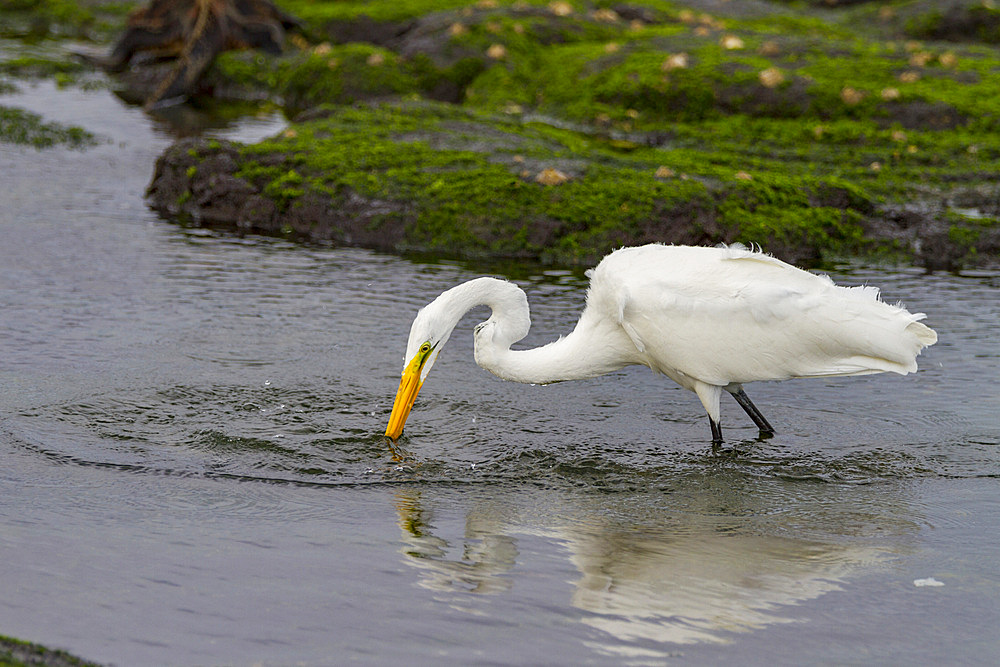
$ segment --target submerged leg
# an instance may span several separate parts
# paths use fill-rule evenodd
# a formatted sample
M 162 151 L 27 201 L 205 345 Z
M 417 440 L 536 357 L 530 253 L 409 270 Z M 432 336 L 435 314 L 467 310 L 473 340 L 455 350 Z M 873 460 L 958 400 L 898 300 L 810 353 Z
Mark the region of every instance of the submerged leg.
M 712 440 L 713 446 L 715 446 L 723 443 L 723 439 L 722 434 L 721 427 L 720 423 L 709 417 L 712 434 Z
M 720 400 L 722 387 L 705 383 L 699 381 L 695 381 L 694 386 L 694 391 L 698 396 L 707 412 L 709 417 L 712 431 L 712 439 L 713 445 L 717 445 L 723 442 L 721 427 Z
M 772 435 L 776 432 L 774 429 L 753 403 L 741 387 L 735 390 L 729 390 L 737 402 L 743 409 L 763 434 Z

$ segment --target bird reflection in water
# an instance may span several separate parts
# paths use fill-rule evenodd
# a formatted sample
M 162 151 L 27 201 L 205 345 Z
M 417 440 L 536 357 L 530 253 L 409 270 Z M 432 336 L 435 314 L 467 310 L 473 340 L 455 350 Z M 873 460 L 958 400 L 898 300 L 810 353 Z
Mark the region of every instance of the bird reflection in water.
M 841 589 L 842 583 L 888 560 L 891 554 L 886 548 L 833 540 L 825 541 L 769 535 L 749 526 L 734 529 L 734 518 L 697 516 L 687 525 L 639 527 L 628 521 L 605 524 L 599 519 L 559 527 L 533 528 L 523 532 L 559 543 L 580 575 L 566 593 L 572 606 L 583 612 L 580 621 L 612 638 L 597 647 L 606 654 L 633 658 L 669 655 L 649 648 L 650 643 L 676 646 L 703 643 L 728 643 L 735 635 L 797 620 L 789 608 Z M 436 534 L 418 490 L 405 490 L 394 493 L 406 562 L 420 569 L 420 585 L 436 591 L 502 595 L 514 585 L 511 574 L 519 555 L 516 534 L 521 531 L 510 508 L 484 506 L 465 515 L 465 532 L 458 547 Z
M 403 544 L 401 551 L 407 557 L 407 562 L 422 570 L 421 585 L 432 590 L 457 591 L 484 594 L 502 593 L 511 587 L 513 581 L 505 575 L 514 567 L 518 554 L 515 538 L 495 531 L 496 526 L 489 523 L 481 526 L 474 515 L 468 515 L 460 549 L 455 548 L 446 540 L 435 535 L 427 513 L 421 505 L 421 492 L 413 490 L 402 490 L 395 493 L 395 504 L 398 512 Z
M 829 544 L 773 536 L 719 532 L 650 535 L 614 531 L 578 531 L 567 536 L 572 561 L 581 574 L 571 598 L 573 606 L 591 613 L 582 621 L 627 642 L 642 640 L 680 644 L 727 642 L 731 633 L 742 633 L 796 620 L 781 608 L 799 604 L 837 590 L 846 578 L 885 559 L 886 553 L 876 548 Z

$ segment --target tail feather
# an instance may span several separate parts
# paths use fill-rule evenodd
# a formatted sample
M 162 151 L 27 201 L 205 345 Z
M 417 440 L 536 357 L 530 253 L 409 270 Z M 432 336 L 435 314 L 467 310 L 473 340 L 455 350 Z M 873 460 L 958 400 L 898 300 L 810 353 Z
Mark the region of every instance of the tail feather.
M 935 331 L 917 320 L 926 317 L 922 312 L 914 315 L 916 319 L 907 326 L 906 330 L 915 335 L 917 339 L 921 344 L 921 348 L 930 346 L 934 344 L 938 341 L 938 336 Z

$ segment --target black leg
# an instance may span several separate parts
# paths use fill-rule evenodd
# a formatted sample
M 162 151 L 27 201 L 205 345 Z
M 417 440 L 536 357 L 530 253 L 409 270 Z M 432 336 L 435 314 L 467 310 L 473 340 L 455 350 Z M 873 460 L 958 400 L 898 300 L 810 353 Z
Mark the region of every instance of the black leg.
M 735 399 L 763 434 L 772 435 L 776 432 L 762 414 L 756 407 L 741 387 L 736 392 L 731 392 Z
M 712 433 L 712 439 L 713 445 L 720 445 L 723 441 L 721 427 L 720 423 L 715 421 L 709 416 Z

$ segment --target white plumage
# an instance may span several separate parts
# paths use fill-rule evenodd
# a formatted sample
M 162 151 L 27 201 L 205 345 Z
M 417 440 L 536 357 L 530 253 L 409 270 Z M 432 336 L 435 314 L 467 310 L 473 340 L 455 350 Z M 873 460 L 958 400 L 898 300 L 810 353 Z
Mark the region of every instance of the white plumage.
M 606 256 L 591 274 L 586 307 L 573 332 L 550 344 L 530 350 L 511 350 L 509 346 L 525 337 L 530 325 L 527 298 L 515 284 L 491 278 L 478 278 L 449 289 L 419 312 L 411 328 L 402 378 L 386 434 L 397 439 L 423 381 L 458 321 L 469 309 L 484 304 L 493 310 L 489 319 L 475 327 L 475 356 L 477 364 L 506 380 L 540 384 L 593 377 L 638 363 L 664 374 L 699 396 L 710 418 L 714 442 L 721 442 L 720 397 L 723 390 L 729 391 L 765 434 L 774 431 L 743 391 L 742 384 L 752 381 L 869 374 L 889 371 L 904 374 L 917 371 L 915 356 L 938 339 L 935 332 L 920 322 L 925 316 L 881 301 L 877 287 L 838 287 L 827 277 L 806 272 L 763 253 L 736 246 L 710 248 L 655 245 L 620 249 Z

